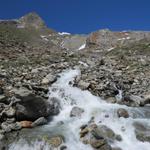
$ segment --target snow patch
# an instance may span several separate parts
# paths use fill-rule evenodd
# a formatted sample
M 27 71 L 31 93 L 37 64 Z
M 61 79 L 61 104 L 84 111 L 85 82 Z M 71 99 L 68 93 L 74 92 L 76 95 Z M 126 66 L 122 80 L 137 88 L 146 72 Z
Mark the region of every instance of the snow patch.
M 72 35 L 70 33 L 66 32 L 60 32 L 57 34 L 62 35 Z
M 49 41 L 46 36 L 42 35 L 40 36 L 43 40 L 48 41 Z
M 80 46 L 78 50 L 82 50 L 83 49 L 86 47 L 86 44 L 84 44 Z
M 118 41 L 127 40 L 131 39 L 131 37 L 127 36 L 129 37 L 119 38 Z

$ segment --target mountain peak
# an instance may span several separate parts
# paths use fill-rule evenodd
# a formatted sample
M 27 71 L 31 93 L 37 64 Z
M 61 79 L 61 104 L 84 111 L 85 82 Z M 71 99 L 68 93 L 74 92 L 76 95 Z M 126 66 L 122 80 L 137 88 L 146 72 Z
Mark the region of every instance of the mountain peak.
M 33 27 L 37 29 L 38 29 L 42 28 L 46 26 L 44 22 L 40 16 L 35 12 L 31 12 L 27 14 L 19 19 L 20 25 L 24 26 L 25 27 Z

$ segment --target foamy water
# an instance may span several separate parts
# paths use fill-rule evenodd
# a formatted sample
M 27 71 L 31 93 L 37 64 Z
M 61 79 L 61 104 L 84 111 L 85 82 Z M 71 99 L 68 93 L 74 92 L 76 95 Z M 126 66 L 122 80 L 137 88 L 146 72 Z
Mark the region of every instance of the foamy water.
M 74 70 L 68 70 L 59 75 L 60 77 L 57 82 L 53 84 L 53 86 L 49 88 L 49 98 L 54 97 L 58 98 L 60 102 L 61 106 L 61 110 L 59 114 L 52 119 L 54 120 L 47 125 L 47 130 L 58 126 L 59 122 L 63 122 L 63 126 L 59 125 L 60 129 L 65 126 L 65 132 L 63 136 L 65 137 L 68 150 L 93 150 L 89 145 L 85 145 L 80 141 L 79 134 L 81 125 L 85 124 L 92 118 L 90 117 L 95 117 L 95 122 L 98 124 L 102 124 L 107 126 L 113 130 L 117 134 L 121 135 L 123 141 L 119 142 L 118 141 L 114 142 L 112 146 L 119 147 L 123 150 L 150 150 L 150 143 L 146 142 L 141 142 L 137 140 L 134 131 L 133 122 L 138 121 L 150 125 L 149 119 L 147 118 L 144 119 L 144 114 L 136 108 L 129 108 L 129 107 L 117 104 L 110 104 L 106 102 L 100 98 L 93 95 L 88 91 L 83 91 L 77 87 L 73 87 L 73 81 L 76 76 L 80 75 L 80 70 L 76 69 Z M 36 150 L 44 143 L 38 142 L 33 143 L 30 145 L 24 141 L 20 141 L 17 143 L 13 143 L 10 148 L 10 150 L 21 150 L 19 149 L 28 150 Z M 126 119 L 124 118 L 118 118 L 116 113 L 118 108 L 124 108 L 128 111 L 131 116 L 136 113 L 138 117 L 134 119 L 130 117 Z M 70 118 L 70 112 L 74 106 L 77 106 L 84 109 L 84 112 L 80 118 Z M 49 145 L 44 145 L 42 150 L 47 150 Z M 119 99 L 121 96 L 121 91 L 119 94 Z M 104 117 L 107 115 L 108 117 Z M 121 129 L 124 128 L 124 130 Z

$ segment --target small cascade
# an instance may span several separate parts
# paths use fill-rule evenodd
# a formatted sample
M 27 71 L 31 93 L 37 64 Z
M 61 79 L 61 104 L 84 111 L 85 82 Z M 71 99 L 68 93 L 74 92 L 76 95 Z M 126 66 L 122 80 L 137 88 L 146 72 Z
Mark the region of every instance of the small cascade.
M 122 90 L 118 90 L 118 94 L 116 95 L 116 99 L 117 101 L 121 101 L 123 97 L 123 95 L 122 97 L 123 91 Z

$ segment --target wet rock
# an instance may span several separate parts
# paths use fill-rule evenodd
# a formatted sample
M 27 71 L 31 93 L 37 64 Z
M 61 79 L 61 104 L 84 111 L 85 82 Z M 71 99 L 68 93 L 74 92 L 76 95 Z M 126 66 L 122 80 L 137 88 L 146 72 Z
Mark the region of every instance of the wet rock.
M 120 117 L 129 118 L 129 116 L 128 111 L 122 108 L 121 108 L 117 110 L 117 114 L 120 119 Z
M 63 145 L 60 147 L 60 150 L 66 150 L 67 148 L 67 146 Z
M 59 99 L 55 97 L 51 97 L 51 99 L 50 97 L 48 101 L 50 106 L 50 111 L 52 115 L 57 115 L 60 111 L 61 107 L 60 104 L 60 100 Z
M 123 126 L 122 125 L 121 129 L 123 132 L 127 129 Z
M 112 131 L 114 130 L 112 130 L 106 126 L 105 125 L 101 125 L 96 128 L 92 130 L 92 135 L 97 138 L 99 139 L 100 138 L 104 138 L 110 140 L 115 140 L 115 136 L 116 137 L 114 132 Z
M 97 128 L 98 127 L 97 124 L 93 123 L 91 123 L 88 127 L 88 128 L 90 132 Z
M 142 97 L 135 95 L 132 95 L 124 97 L 124 104 L 125 104 L 132 107 L 137 107 L 143 105 L 144 99 Z
M 41 117 L 39 118 L 32 123 L 31 126 L 34 127 L 46 124 L 48 123 L 47 119 L 43 118 L 45 117 Z
M 135 129 L 136 138 L 140 141 L 145 142 L 150 142 L 150 126 L 149 125 L 138 122 L 136 122 L 132 125 L 134 125 Z
M 87 126 L 87 124 L 85 124 L 81 126 L 80 129 L 82 130 L 86 128 Z
M 107 144 L 106 144 L 102 146 L 101 146 L 99 150 L 112 150 L 111 146 Z
M 57 136 L 50 138 L 47 142 L 54 147 L 59 147 L 63 142 L 63 138 L 60 136 Z
M 82 142 L 83 143 L 87 145 L 88 144 L 90 144 L 88 139 L 84 137 L 80 137 L 80 139 Z
M 109 114 L 105 114 L 105 118 L 109 118 Z
M 81 117 L 81 116 L 84 111 L 84 109 L 77 107 L 73 107 L 70 113 L 70 117 Z
M 106 140 L 104 139 L 97 139 L 92 137 L 91 139 L 90 137 L 90 145 L 94 148 L 98 149 L 102 147 L 103 145 L 107 144 Z
M 88 122 L 88 124 L 91 124 L 92 123 L 93 125 L 95 117 L 93 115 Z
M 89 129 L 87 128 L 85 128 L 80 131 L 80 136 L 81 138 L 85 136 L 89 131 Z
M 115 136 L 117 141 L 122 141 L 122 139 L 121 135 L 117 135 Z
M 82 129 L 81 128 L 80 135 L 80 140 L 85 144 L 90 144 L 93 148 L 101 150 L 111 150 L 111 146 L 107 143 L 109 142 L 116 139 L 116 136 L 112 130 L 107 127 L 103 125 L 98 126 L 95 124 L 89 124 L 89 125 Z

